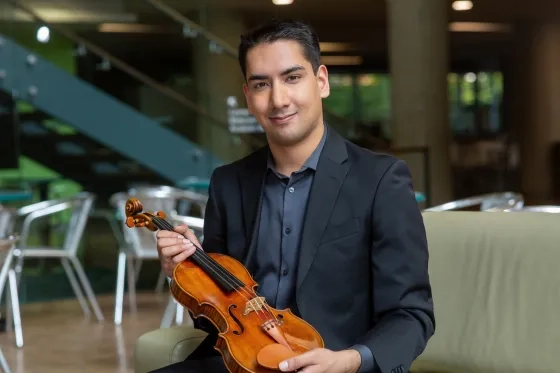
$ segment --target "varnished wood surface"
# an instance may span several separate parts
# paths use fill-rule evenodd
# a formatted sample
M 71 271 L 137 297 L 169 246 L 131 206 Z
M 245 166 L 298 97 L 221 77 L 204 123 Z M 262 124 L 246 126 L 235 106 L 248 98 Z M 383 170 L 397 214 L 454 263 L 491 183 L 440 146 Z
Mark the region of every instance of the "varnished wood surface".
M 213 259 L 215 264 L 209 265 L 215 272 L 217 277 L 235 285 L 236 280 L 245 285 L 228 294 L 221 292 L 219 288 L 201 268 L 190 261 L 186 261 L 177 266 L 174 273 L 175 280 L 171 284 L 171 292 L 178 301 L 192 311 L 194 315 L 205 315 L 224 335 L 218 339 L 217 347 L 221 352 L 227 365 L 232 373 L 272 373 L 278 371 L 265 368 L 260 365 L 256 358 L 262 348 L 276 342 L 283 343 L 297 355 L 312 349 L 325 346 L 322 338 L 312 326 L 287 310 L 279 310 L 266 306 L 245 314 L 246 306 L 255 296 L 253 289 L 256 284 L 245 267 L 235 259 L 221 254 L 212 253 L 203 260 L 207 265 Z M 269 324 L 270 335 L 263 330 L 263 324 Z
M 98 300 L 105 316 L 105 322 L 100 324 L 94 318 L 86 319 L 79 305 L 75 299 L 66 300 L 49 303 L 38 303 L 22 305 L 21 311 L 23 330 L 24 346 L 20 349 L 16 347 L 13 332 L 0 333 L 0 345 L 13 373 L 134 373 L 133 353 L 136 339 L 145 332 L 158 329 L 167 303 L 168 293 L 158 294 L 150 292 L 137 295 L 138 312 L 132 315 L 126 302 L 122 325 L 116 327 L 113 322 L 114 296 L 99 296 Z

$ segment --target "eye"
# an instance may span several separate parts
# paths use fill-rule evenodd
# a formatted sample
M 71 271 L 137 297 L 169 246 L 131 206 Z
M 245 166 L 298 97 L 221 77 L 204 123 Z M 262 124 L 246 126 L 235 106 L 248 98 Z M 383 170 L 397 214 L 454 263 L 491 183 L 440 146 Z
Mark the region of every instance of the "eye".
M 288 75 L 287 81 L 291 83 L 297 82 L 300 78 L 300 76 L 296 75 L 290 75 L 289 77 Z
M 265 82 L 258 82 L 253 85 L 253 88 L 257 89 L 264 88 L 266 84 Z

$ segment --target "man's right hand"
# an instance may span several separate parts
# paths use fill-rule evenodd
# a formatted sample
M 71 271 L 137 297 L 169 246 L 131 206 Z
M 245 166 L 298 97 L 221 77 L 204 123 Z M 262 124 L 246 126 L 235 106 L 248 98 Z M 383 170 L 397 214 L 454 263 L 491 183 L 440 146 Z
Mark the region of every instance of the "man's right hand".
M 157 249 L 162 268 L 165 273 L 168 277 L 173 278 L 173 272 L 176 265 L 182 262 L 192 255 L 196 249 L 193 243 L 200 247 L 201 246 L 197 238 L 191 230 L 185 224 L 181 224 L 174 228 L 174 232 L 165 230 L 159 230 L 156 235 L 157 239 Z

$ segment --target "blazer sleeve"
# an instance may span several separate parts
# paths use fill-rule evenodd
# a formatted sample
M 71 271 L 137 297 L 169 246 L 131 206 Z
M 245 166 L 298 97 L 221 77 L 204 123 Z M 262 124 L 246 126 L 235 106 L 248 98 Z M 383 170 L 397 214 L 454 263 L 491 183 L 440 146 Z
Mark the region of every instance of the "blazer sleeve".
M 372 371 L 384 373 L 407 372 L 415 359 L 422 353 L 435 330 L 434 309 L 428 271 L 428 251 L 426 234 L 422 216 L 415 198 L 410 170 L 404 161 L 397 160 L 387 169 L 378 186 L 372 210 L 373 236 L 371 252 L 371 262 L 372 268 L 374 327 L 356 343 L 366 345 L 374 355 L 375 367 Z

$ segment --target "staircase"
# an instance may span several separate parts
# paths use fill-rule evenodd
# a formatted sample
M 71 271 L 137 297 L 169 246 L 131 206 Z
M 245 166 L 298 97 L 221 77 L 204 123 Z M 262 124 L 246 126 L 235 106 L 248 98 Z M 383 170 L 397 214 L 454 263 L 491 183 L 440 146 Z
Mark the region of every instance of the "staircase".
M 191 176 L 207 178 L 220 161 L 210 153 L 178 133 L 101 90 L 63 70 L 0 33 L 0 90 L 3 94 L 3 101 L 9 105 L 19 102 L 26 102 L 35 110 L 19 114 L 19 123 L 22 136 L 21 145 L 23 154 L 51 168 L 55 171 L 95 192 L 103 190 L 105 194 L 120 190 L 133 183 L 167 183 L 176 184 Z M 70 134 L 61 134 L 48 128 L 44 123 L 53 119 L 68 124 L 75 130 Z

